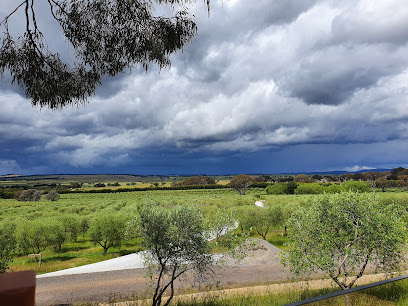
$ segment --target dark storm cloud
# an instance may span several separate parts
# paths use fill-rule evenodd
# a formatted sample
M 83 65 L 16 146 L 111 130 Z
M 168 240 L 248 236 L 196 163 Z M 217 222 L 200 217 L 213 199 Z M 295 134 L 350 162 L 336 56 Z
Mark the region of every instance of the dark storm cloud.
M 32 171 L 81 173 L 115 172 L 152 173 L 224 173 L 323 170 L 331 168 L 360 169 L 366 167 L 388 166 L 404 162 L 408 140 L 408 85 L 408 36 L 407 31 L 408 10 L 404 0 L 348 0 L 282 1 L 262 0 L 252 4 L 242 0 L 229 0 L 222 3 L 212 1 L 211 15 L 208 19 L 205 5 L 199 1 L 190 9 L 197 19 L 199 34 L 183 51 L 171 56 L 173 67 L 160 70 L 152 64 L 147 73 L 137 69 L 114 78 L 103 78 L 103 84 L 86 105 L 73 106 L 59 111 L 35 108 L 5 82 L 0 85 L 0 172 L 28 173 Z M 62 52 L 62 58 L 72 61 L 72 51 L 59 32 L 53 32 L 53 23 L 45 17 L 48 11 L 44 11 L 41 21 L 53 48 Z M 37 5 L 48 7 L 46 2 Z M 1 4 L 0 12 L 6 10 Z
M 293 95 L 301 99 L 308 104 L 325 104 L 334 105 L 343 103 L 358 90 L 371 87 L 377 83 L 382 77 L 399 73 L 406 69 L 408 62 L 408 58 L 402 54 L 400 50 L 394 47 L 381 45 L 379 46 L 363 45 L 365 46 L 341 45 L 331 47 L 314 53 L 310 56 L 302 60 L 293 68 L 288 73 L 280 82 L 279 84 Z

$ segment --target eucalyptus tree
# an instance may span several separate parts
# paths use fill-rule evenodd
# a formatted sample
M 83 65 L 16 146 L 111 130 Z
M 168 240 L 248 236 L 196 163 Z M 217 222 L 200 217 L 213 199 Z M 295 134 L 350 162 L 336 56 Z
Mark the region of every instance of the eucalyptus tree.
M 321 271 L 332 279 L 341 289 L 347 289 L 352 287 L 358 278 L 362 276 L 368 264 L 372 264 L 376 270 L 385 272 L 396 271 L 404 260 L 407 234 L 406 225 L 402 217 L 407 213 L 396 204 L 382 204 L 375 195 L 368 193 L 345 192 L 338 194 L 324 194 L 314 199 L 309 206 L 294 211 L 290 220 L 291 228 L 291 245 L 286 257 L 282 258 L 284 264 L 288 266 L 293 273 L 300 274 Z
M 6 71 L 12 76 L 12 83 L 17 83 L 34 105 L 47 106 L 52 109 L 60 108 L 73 103 L 85 103 L 99 85 L 103 76 L 115 76 L 132 67 L 141 66 L 146 70 L 151 63 L 155 63 L 161 68 L 170 66 L 170 55 L 184 47 L 197 33 L 197 26 L 185 5 L 191 0 L 48 0 L 50 18 L 54 19 L 61 28 L 68 44 L 72 47 L 75 59 L 74 63 L 62 60 L 59 52 L 49 49 L 46 38 L 38 26 L 36 15 L 38 3 L 34 0 L 25 0 L 16 4 L 16 8 L 9 13 L 0 23 L 3 33 L 0 44 L 0 71 L 3 76 Z M 10 19 L 19 16 L 16 12 L 23 9 L 25 18 L 20 22 L 25 24 L 25 31 L 16 37 L 9 28 Z M 166 3 L 174 12 L 173 16 L 155 16 L 153 12 L 155 7 Z M 210 0 L 205 0 L 209 10 Z M 174 13 L 175 6 L 181 8 Z
M 237 191 L 240 195 L 245 195 L 248 188 L 250 186 L 256 182 L 255 179 L 250 176 L 242 174 L 235 176 L 230 182 L 228 185 L 233 189 Z

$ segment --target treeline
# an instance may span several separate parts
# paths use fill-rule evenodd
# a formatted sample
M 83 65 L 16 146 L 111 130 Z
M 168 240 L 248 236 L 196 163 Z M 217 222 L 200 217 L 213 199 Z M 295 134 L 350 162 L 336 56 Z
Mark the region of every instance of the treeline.
M 59 194 L 74 193 L 110 193 L 131 192 L 144 191 L 167 190 L 183 190 L 206 189 L 215 189 L 232 188 L 228 185 L 214 184 L 209 184 L 207 185 L 185 185 L 181 186 L 179 185 L 168 187 L 154 186 L 137 188 L 139 187 L 129 188 L 105 189 L 80 190 L 75 190 L 65 189 L 57 190 Z M 250 186 L 250 188 L 265 188 L 272 183 L 258 182 L 260 183 L 255 183 Z
M 372 190 L 370 185 L 366 182 L 362 181 L 348 181 L 342 184 L 324 183 L 298 183 L 293 182 L 285 183 L 278 183 L 268 186 L 266 189 L 267 194 L 281 195 L 282 194 L 321 194 L 326 193 L 330 194 L 343 192 L 347 191 L 362 192 L 369 192 Z

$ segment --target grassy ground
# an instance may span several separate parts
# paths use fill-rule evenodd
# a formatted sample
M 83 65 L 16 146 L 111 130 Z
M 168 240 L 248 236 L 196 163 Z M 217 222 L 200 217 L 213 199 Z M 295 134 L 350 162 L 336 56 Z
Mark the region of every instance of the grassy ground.
M 37 274 L 41 274 L 80 266 L 89 264 L 129 254 L 143 250 L 141 246 L 141 241 L 132 240 L 124 241 L 120 247 L 111 247 L 107 255 L 103 255 L 102 249 L 100 246 L 96 246 L 91 242 L 84 238 L 80 237 L 77 243 L 66 243 L 64 244 L 61 252 L 57 252 L 51 247 L 42 252 L 42 264 L 39 268 L 39 263 L 34 259 L 24 255 L 24 256 L 16 256 L 10 266 L 11 271 L 35 270 Z

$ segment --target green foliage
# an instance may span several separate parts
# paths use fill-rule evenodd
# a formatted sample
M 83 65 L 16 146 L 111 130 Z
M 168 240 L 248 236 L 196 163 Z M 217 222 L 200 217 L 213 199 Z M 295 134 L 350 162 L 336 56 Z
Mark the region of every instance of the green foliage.
M 0 199 L 13 199 L 15 191 L 14 189 L 6 188 L 8 189 L 0 188 Z
M 291 240 L 291 246 L 287 257 L 283 257 L 282 261 L 289 266 L 291 271 L 296 274 L 305 273 L 320 270 L 333 279 L 342 290 L 352 287 L 355 281 L 362 276 L 368 262 L 374 265 L 378 270 L 387 271 L 395 271 L 402 261 L 407 235 L 405 222 L 401 218 L 402 208 L 396 205 L 382 205 L 377 197 L 368 193 L 345 192 L 331 195 L 326 194 L 315 198 L 306 208 L 300 208 L 293 213 L 290 222 L 292 231 Z M 353 276 L 352 280 L 348 282 L 345 276 Z
M 350 180 L 346 182 L 345 181 L 344 187 L 346 191 L 363 192 L 370 192 L 371 190 L 371 189 L 368 183 L 363 181 L 356 181 Z
M 16 246 L 16 241 L 15 234 L 16 224 L 8 222 L 0 224 L 0 273 L 5 273 L 8 268 L 9 268 L 8 264 L 13 260 L 11 255 L 14 250 Z
M 296 189 L 297 189 L 298 185 L 299 184 L 297 184 L 293 181 L 291 181 L 287 183 L 287 186 L 288 194 L 294 194 Z
M 106 255 L 109 248 L 120 245 L 124 237 L 125 231 L 126 221 L 124 217 L 120 215 L 111 213 L 107 213 L 98 215 L 93 219 L 91 223 L 88 231 L 91 239 L 95 244 L 99 244 L 104 250 L 104 255 Z
M 89 227 L 89 221 L 88 217 L 84 216 L 82 217 L 81 217 L 79 221 L 80 221 L 80 231 L 82 234 L 84 238 L 86 232 L 88 231 Z
M 292 181 L 285 183 L 277 183 L 267 186 L 266 189 L 267 194 L 273 194 L 277 195 L 286 194 L 294 194 L 298 186 L 299 185 Z
M 50 245 L 54 246 L 57 251 L 61 252 L 62 248 L 62 244 L 66 241 L 67 235 L 66 229 L 65 229 L 63 224 L 57 219 L 53 219 L 48 222 L 49 231 L 49 235 L 48 240 Z
M 210 239 L 215 239 L 216 244 L 228 247 L 228 245 L 231 241 L 230 236 L 231 230 L 236 229 L 236 222 L 231 212 L 223 208 L 224 209 L 219 209 L 215 215 L 208 216 L 207 223 L 207 227 L 210 234 Z
M 81 220 L 77 215 L 71 214 L 66 214 L 62 216 L 61 216 L 58 221 L 63 227 L 63 229 L 67 236 L 69 236 L 72 241 L 76 242 L 77 238 L 81 231 L 82 224 L 80 223 L 84 220 Z
M 325 192 L 325 188 L 323 185 L 315 183 L 307 183 L 303 184 L 299 184 L 295 191 L 293 192 L 296 194 L 321 194 Z
M 48 219 L 44 219 L 40 220 L 30 221 L 25 220 L 20 222 L 17 227 L 16 239 L 17 239 L 19 249 L 25 254 L 31 253 L 38 254 L 40 253 L 53 243 L 53 238 L 54 224 Z
M 283 224 L 283 213 L 281 207 L 277 205 L 272 205 L 274 206 L 260 207 L 252 206 L 246 209 L 245 216 L 243 216 L 241 220 L 243 229 L 249 231 L 253 229 L 265 240 L 268 233 L 271 227 L 275 227 L 279 225 Z
M 87 231 L 89 224 L 96 215 L 114 213 L 124 216 L 139 216 L 141 210 L 148 201 L 162 203 L 164 207 L 169 208 L 179 205 L 192 205 L 200 209 L 206 219 L 215 218 L 220 208 L 233 215 L 234 219 L 238 219 L 242 209 L 242 215 L 249 216 L 247 211 L 254 207 L 254 201 L 261 199 L 269 206 L 279 205 L 285 214 L 289 215 L 300 207 L 309 205 L 304 202 L 313 199 L 317 195 L 267 195 L 264 190 L 251 188 L 247 192 L 247 196 L 243 197 L 229 188 L 221 188 L 217 189 L 165 190 L 112 193 L 76 193 L 62 194 L 58 202 L 54 202 L 42 200 L 38 202 L 22 202 L 11 199 L 0 199 L 0 223 L 9 220 L 15 220 L 17 227 L 15 233 L 20 232 L 20 227 L 34 220 L 48 222 L 52 219 L 58 219 L 63 216 L 70 215 L 81 221 L 81 232 L 76 243 L 71 241 L 71 237 L 68 233 L 61 252 L 55 252 L 54 247 L 47 247 L 42 253 L 47 259 L 40 270 L 34 263 L 18 252 L 10 266 L 13 270 L 34 269 L 39 273 L 49 272 L 78 265 L 91 263 L 101 260 L 141 250 L 141 244 L 140 233 L 132 238 L 127 236 L 120 246 L 110 248 L 108 254 L 104 257 L 102 250 L 97 247 L 90 241 L 90 237 Z M 379 198 L 387 203 L 387 205 L 395 203 L 408 207 L 408 193 L 399 192 L 387 193 L 378 193 Z M 272 236 L 278 236 L 283 232 L 285 224 L 291 233 L 291 223 L 285 222 L 279 232 L 270 230 L 267 237 L 269 242 Z M 244 235 L 258 235 L 254 229 L 250 234 L 246 229 Z M 343 186 L 345 184 L 325 186 L 326 188 Z M 237 231 L 232 231 L 231 235 L 240 233 L 240 226 Z M 58 260 L 66 254 L 69 259 Z M 287 248 L 285 236 L 285 245 L 281 248 Z M 20 217 L 25 221 L 19 222 Z M 30 249 L 27 253 L 34 253 Z M 95 182 L 100 181 L 98 177 Z M 258 194 L 260 198 L 255 198 Z M 402 215 L 406 215 L 405 211 Z
M 102 76 L 115 76 L 130 68 L 140 65 L 147 70 L 149 64 L 154 63 L 161 68 L 170 66 L 170 54 L 182 49 L 195 35 L 197 31 L 196 25 L 182 4 L 190 1 L 159 0 L 154 6 L 167 4 L 172 8 L 175 1 L 183 7 L 170 18 L 153 14 L 152 1 L 133 1 L 129 0 L 113 1 L 85 1 L 63 0 L 61 1 L 48 1 L 52 16 L 61 27 L 66 40 L 73 49 L 76 60 L 72 65 L 61 60 L 61 56 L 55 50 L 50 50 L 44 36 L 38 26 L 35 17 L 36 6 L 34 1 L 26 1 L 0 23 L 4 29 L 0 51 L 0 71 L 2 75 L 7 70 L 15 83 L 19 85 L 34 105 L 47 106 L 51 108 L 60 108 L 73 103 L 85 102 L 95 91 L 95 87 L 100 84 Z M 8 19 L 20 15 L 13 13 L 21 8 L 26 10 L 26 18 L 21 20 L 24 25 L 25 32 L 16 38 L 9 33 Z
M 166 302 L 166 306 L 174 296 L 174 281 L 186 272 L 191 269 L 196 272 L 201 276 L 208 270 L 212 262 L 212 258 L 209 252 L 208 242 L 205 238 L 205 229 L 203 216 L 199 210 L 192 206 L 177 206 L 167 209 L 155 204 L 150 204 L 145 206 L 141 213 L 141 229 L 144 245 L 150 253 L 149 264 L 152 271 L 157 277 L 155 292 L 153 299 L 153 305 L 161 305 L 163 295 L 169 287 L 170 289 L 170 295 Z M 169 278 L 164 279 L 164 275 L 168 275 Z
M 266 189 L 267 194 L 277 195 L 288 194 L 288 191 L 287 184 L 283 183 L 277 183 L 275 184 L 269 185 Z

